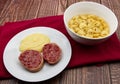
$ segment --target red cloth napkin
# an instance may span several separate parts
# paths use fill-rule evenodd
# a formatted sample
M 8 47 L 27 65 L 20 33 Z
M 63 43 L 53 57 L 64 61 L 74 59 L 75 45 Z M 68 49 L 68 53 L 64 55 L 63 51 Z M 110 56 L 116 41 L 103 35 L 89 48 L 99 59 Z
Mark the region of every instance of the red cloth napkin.
M 120 61 L 120 43 L 115 33 L 110 39 L 105 42 L 98 45 L 92 46 L 86 46 L 78 43 L 71 39 L 71 37 L 70 37 L 65 29 L 65 27 L 63 21 L 63 16 L 61 15 L 59 16 L 53 16 L 41 18 L 37 18 L 37 19 L 23 21 L 7 23 L 3 26 L 0 27 L 0 78 L 8 78 L 12 77 L 7 71 L 4 66 L 3 61 L 3 55 L 4 49 L 9 40 L 16 34 L 25 29 L 31 28 L 32 27 L 41 26 L 45 26 L 54 28 L 60 31 L 65 34 L 68 38 L 71 44 L 72 48 L 72 57 L 67 67 L 67 68 L 71 68 L 73 67 L 86 65 L 96 63 L 100 63 L 107 62 Z

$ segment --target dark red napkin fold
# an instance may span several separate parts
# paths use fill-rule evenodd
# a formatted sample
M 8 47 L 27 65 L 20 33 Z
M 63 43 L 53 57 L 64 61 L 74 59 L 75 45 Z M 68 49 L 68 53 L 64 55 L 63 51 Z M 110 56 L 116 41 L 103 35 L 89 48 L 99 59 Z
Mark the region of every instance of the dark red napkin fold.
M 116 61 L 120 61 L 120 43 L 115 33 L 109 40 L 108 40 L 103 43 L 93 46 L 86 46 L 78 43 L 71 39 L 71 37 L 70 37 L 65 29 L 64 23 L 63 20 L 63 16 L 61 15 L 59 16 L 54 16 L 39 18 L 30 20 L 15 22 L 9 22 L 5 24 L 6 25 L 0 27 L 0 78 L 8 78 L 12 77 L 7 71 L 4 66 L 3 61 L 3 53 L 6 45 L 11 38 L 16 34 L 25 29 L 27 29 L 33 27 L 40 26 L 44 26 L 51 27 L 60 31 L 67 36 L 71 44 L 72 48 L 72 57 L 67 67 L 67 68 L 71 68 L 73 67 L 86 65 L 96 63 L 111 62 Z

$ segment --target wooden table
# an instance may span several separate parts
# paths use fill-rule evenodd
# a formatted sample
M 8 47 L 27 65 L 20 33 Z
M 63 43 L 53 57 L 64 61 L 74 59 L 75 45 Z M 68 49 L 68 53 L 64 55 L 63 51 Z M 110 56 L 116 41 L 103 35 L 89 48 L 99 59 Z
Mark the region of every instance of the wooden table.
M 63 13 L 68 6 L 76 2 L 83 1 L 87 1 L 87 0 L 0 0 L 0 25 L 3 25 L 4 23 L 9 21 L 9 22 L 25 20 L 41 17 L 51 16 L 55 15 L 59 15 L 63 14 Z M 105 64 L 99 67 L 94 65 L 88 66 L 84 66 L 70 69 L 66 69 L 61 73 L 55 77 L 49 80 L 41 82 L 39 82 L 37 83 L 44 84 L 120 84 L 120 63 L 108 63 L 110 64 Z M 118 18 L 119 21 L 120 19 L 120 0 L 89 0 L 88 1 L 92 1 L 97 2 L 103 4 L 109 8 L 115 13 Z M 25 84 L 27 83 L 14 78 L 10 78 L 12 79 L 0 80 L 0 84 Z M 118 27 L 117 34 L 120 40 L 120 24 Z

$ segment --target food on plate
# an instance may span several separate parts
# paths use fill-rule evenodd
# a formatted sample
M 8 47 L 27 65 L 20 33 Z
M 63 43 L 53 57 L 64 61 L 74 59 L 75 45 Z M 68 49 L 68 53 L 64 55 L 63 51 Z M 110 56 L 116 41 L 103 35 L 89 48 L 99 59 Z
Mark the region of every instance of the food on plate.
M 22 40 L 21 41 L 20 45 L 19 50 L 22 52 L 26 50 L 36 50 L 40 52 L 41 52 L 42 49 L 44 45 L 50 42 L 50 39 L 47 35 L 39 33 L 35 33 L 31 34 L 27 36 Z
M 33 33 L 35 34 L 31 34 L 25 37 L 21 42 L 19 48 L 21 52 L 20 57 L 19 55 L 19 59 L 21 63 L 28 71 L 35 72 L 39 71 L 43 66 L 44 65 L 44 61 L 45 61 L 50 64 L 55 64 L 60 61 L 62 52 L 60 47 L 55 43 L 52 42 L 51 44 L 49 37 L 43 34 L 37 33 Z
M 42 56 L 39 51 L 33 50 L 27 50 L 23 52 L 22 52 L 19 57 L 19 59 L 21 63 L 24 67 L 25 68 L 29 71 L 34 72 L 36 72 L 40 70 L 44 64 L 44 60 Z
M 108 24 L 104 19 L 98 16 L 91 14 L 84 14 L 80 15 L 77 15 L 72 17 L 69 21 L 68 25 L 71 30 L 72 31 L 81 36 L 83 36 L 91 38 L 99 38 L 104 37 L 108 35 L 110 31 Z
M 42 50 L 43 57 L 45 61 L 46 61 L 50 64 L 56 64 L 59 60 L 60 62 L 60 60 L 62 56 L 61 57 L 62 52 L 60 47 L 55 43 L 49 43 L 45 45 L 44 46 Z

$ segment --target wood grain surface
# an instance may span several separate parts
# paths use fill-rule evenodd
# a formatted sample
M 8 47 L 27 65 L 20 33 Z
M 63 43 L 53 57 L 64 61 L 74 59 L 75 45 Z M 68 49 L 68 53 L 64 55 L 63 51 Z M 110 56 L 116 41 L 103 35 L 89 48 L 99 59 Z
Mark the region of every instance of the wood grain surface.
M 65 9 L 72 4 L 76 2 L 83 1 L 91 1 L 100 3 L 106 6 L 112 10 L 116 15 L 118 19 L 119 22 L 120 20 L 120 0 L 0 0 L 0 25 L 4 25 L 5 22 L 13 22 L 18 21 L 31 19 L 43 17 L 56 15 L 60 15 L 64 13 Z M 104 64 L 101 66 L 91 65 L 87 66 L 83 66 L 70 69 L 66 69 L 58 75 L 57 76 L 46 81 L 40 82 L 35 83 L 38 84 L 120 84 L 120 62 L 116 62 L 118 63 L 108 63 Z M 24 84 L 29 83 L 21 81 L 15 78 L 10 78 L 12 79 L 8 79 L 0 80 L 0 84 Z M 118 37 L 120 40 L 120 24 L 119 24 L 117 32 Z

